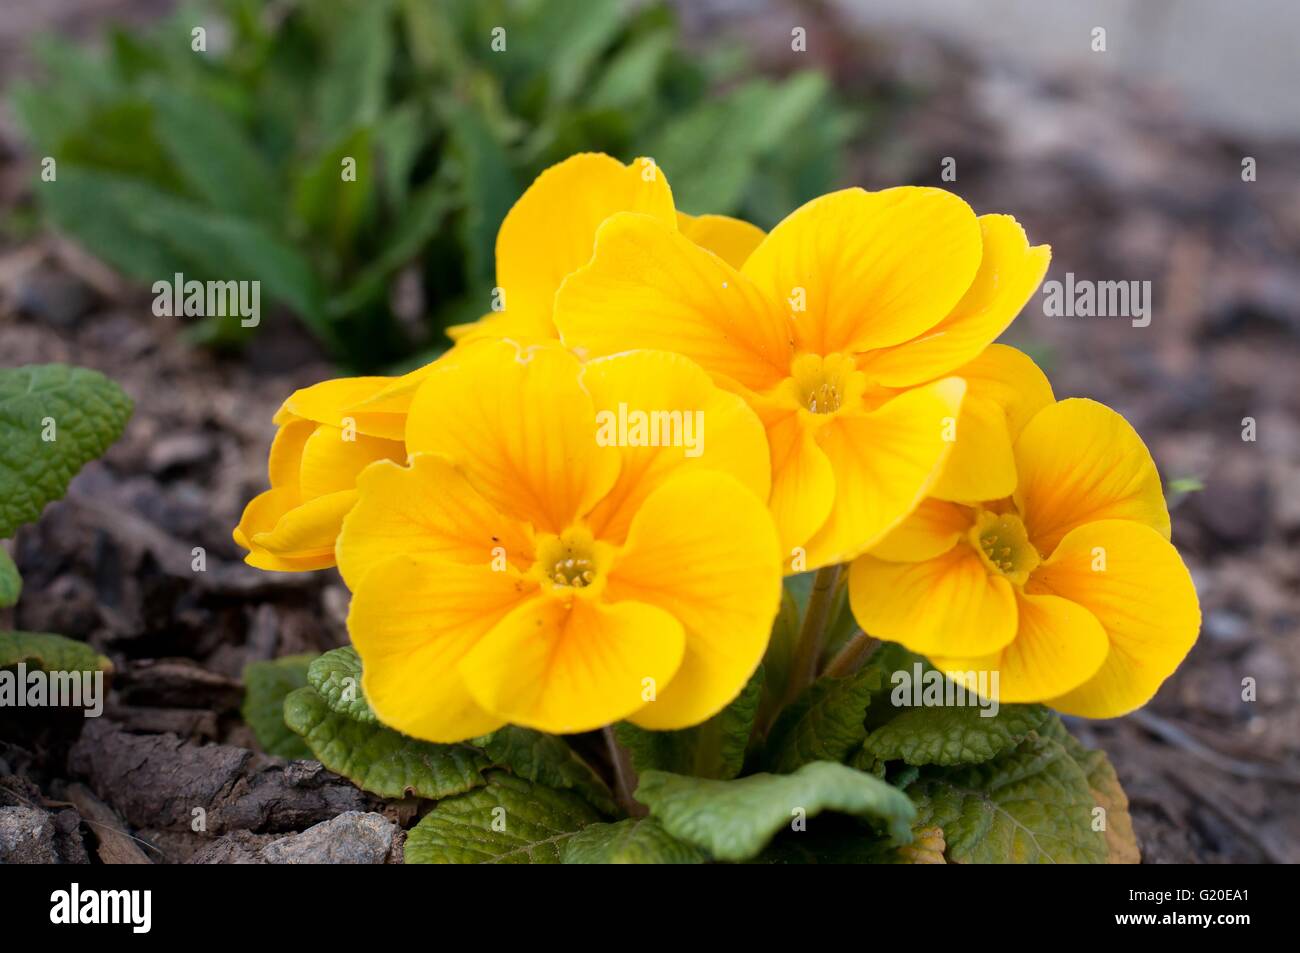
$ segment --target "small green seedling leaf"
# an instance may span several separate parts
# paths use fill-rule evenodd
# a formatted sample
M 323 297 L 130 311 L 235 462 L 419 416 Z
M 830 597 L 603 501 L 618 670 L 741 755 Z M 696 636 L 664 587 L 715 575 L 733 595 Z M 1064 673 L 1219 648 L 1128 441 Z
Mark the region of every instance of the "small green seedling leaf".
M 16 604 L 21 594 L 22 582 L 19 572 L 8 551 L 0 546 L 0 608 L 6 608 Z
M 98 457 L 120 436 L 132 411 L 132 402 L 120 387 L 96 371 L 51 363 L 0 370 L 0 537 L 10 537 L 18 526 L 36 519 L 46 504 L 63 496 L 72 477 L 88 462 Z
M 108 659 L 100 655 L 88 644 L 56 634 L 15 631 L 0 632 L 0 669 L 14 667 L 20 663 L 48 672 L 99 671 L 110 675 L 114 668 Z
M 307 669 L 307 681 L 326 702 L 333 711 L 365 724 L 376 724 L 377 720 L 362 692 L 362 665 L 359 656 L 351 646 L 345 646 L 325 653 L 313 661 Z
M 284 701 L 291 692 L 306 685 L 309 664 L 315 656 L 310 653 L 285 657 L 269 661 L 254 661 L 245 666 L 242 674 L 246 694 L 240 711 L 244 721 L 251 727 L 258 742 L 267 753 L 288 759 L 310 759 L 314 757 L 311 750 L 301 738 L 289 729 L 284 720 Z

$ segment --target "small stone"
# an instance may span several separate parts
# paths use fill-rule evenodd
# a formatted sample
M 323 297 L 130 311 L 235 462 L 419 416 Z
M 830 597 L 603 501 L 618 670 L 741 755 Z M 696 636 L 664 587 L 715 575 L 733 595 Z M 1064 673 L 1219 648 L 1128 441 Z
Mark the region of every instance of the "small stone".
M 316 825 L 300 833 L 279 839 L 260 849 L 261 862 L 273 864 L 381 864 L 386 862 L 393 850 L 398 831 L 397 826 L 379 814 L 352 811 Z
M 19 807 L 0 807 L 0 863 L 13 864 L 55 864 L 60 860 L 55 843 L 57 831 L 53 817 L 41 808 Z

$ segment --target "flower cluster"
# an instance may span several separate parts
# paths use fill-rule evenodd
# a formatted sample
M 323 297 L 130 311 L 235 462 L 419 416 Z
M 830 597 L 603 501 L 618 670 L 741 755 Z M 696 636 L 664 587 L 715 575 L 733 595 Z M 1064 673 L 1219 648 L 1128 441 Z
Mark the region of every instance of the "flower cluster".
M 1143 705 L 1188 652 L 1200 625 L 1195 589 L 1174 548 L 1157 469 L 1136 433 L 1114 412 L 1089 400 L 1056 401 L 1046 378 L 1026 355 L 995 342 L 1041 283 L 1051 256 L 1008 215 L 977 215 L 957 196 L 935 188 L 850 189 L 823 196 L 794 211 L 768 234 L 734 218 L 678 213 L 665 175 L 653 162 L 582 153 L 542 173 L 511 210 L 499 231 L 492 313 L 451 330 L 456 346 L 435 362 L 404 377 L 331 380 L 292 394 L 280 411 L 269 463 L 271 489 L 251 501 L 234 535 L 255 567 L 293 571 L 337 565 L 353 596 L 348 629 L 364 664 L 364 692 L 381 721 L 419 739 L 459 742 L 511 723 L 556 732 L 583 732 L 624 718 L 649 729 L 676 729 L 700 723 L 734 700 L 762 658 L 781 597 L 781 576 L 848 563 L 851 612 L 866 632 L 923 654 L 957 681 L 996 669 L 1003 701 L 1043 701 L 1064 712 L 1107 718 Z

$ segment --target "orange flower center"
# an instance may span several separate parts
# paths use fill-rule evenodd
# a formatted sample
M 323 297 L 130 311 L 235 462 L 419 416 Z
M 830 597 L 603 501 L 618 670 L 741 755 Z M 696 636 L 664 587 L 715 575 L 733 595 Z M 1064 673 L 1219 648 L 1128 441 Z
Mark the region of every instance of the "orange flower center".
M 1017 585 L 1023 585 L 1029 575 L 1041 563 L 1041 557 L 1030 541 L 1024 524 L 1018 516 L 1012 513 L 999 514 L 981 510 L 970 532 L 970 543 L 980 555 L 988 568 L 1004 576 Z
M 602 547 L 585 527 L 572 527 L 559 535 L 547 534 L 539 537 L 537 544 L 537 557 L 533 572 L 554 587 L 566 589 L 587 589 L 599 581 L 606 561 L 602 556 Z
M 791 376 L 787 382 L 787 388 L 799 406 L 814 414 L 832 414 L 861 397 L 866 388 L 866 377 L 857 370 L 851 357 L 840 352 L 827 355 L 805 354 L 796 357 L 791 366 Z

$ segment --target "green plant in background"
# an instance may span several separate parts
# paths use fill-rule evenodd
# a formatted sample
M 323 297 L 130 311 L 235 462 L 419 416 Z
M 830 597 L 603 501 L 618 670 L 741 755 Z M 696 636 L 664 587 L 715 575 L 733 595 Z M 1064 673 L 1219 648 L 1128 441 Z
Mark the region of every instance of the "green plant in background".
M 0 369 L 0 539 L 10 538 L 21 525 L 37 520 L 45 505 L 62 497 L 77 470 L 99 456 L 120 436 L 132 411 L 132 401 L 118 386 L 96 371 L 53 364 Z M 0 673 L 21 664 L 46 671 L 111 671 L 111 664 L 86 644 L 54 634 L 10 631 L 0 622 Z M 23 583 L 16 566 L 6 550 L 0 546 L 0 611 L 17 604 Z M 0 679 L 0 705 L 14 704 L 3 700 L 4 679 Z
M 579 150 L 599 150 L 624 158 L 650 154 L 682 187 L 676 202 L 683 211 L 740 214 L 762 225 L 833 185 L 851 118 L 832 103 L 824 76 L 811 70 L 779 80 L 741 78 L 746 62 L 733 51 L 704 55 L 684 49 L 668 6 L 607 0 L 322 0 L 271 5 L 251 0 L 225 0 L 212 6 L 184 9 L 146 35 L 114 29 L 99 52 L 85 52 L 51 39 L 38 49 L 46 76 L 14 89 L 13 106 L 37 156 L 56 159 L 56 180 L 39 182 L 36 193 L 48 221 L 125 274 L 147 284 L 171 279 L 260 280 L 265 298 L 297 316 L 343 365 L 366 370 L 442 347 L 441 327 L 478 317 L 490 305 L 495 233 L 506 211 L 539 170 Z M 423 318 L 401 321 L 390 304 L 395 276 L 411 265 L 421 277 Z M 207 318 L 197 327 L 204 340 L 232 344 L 254 333 L 235 318 Z

